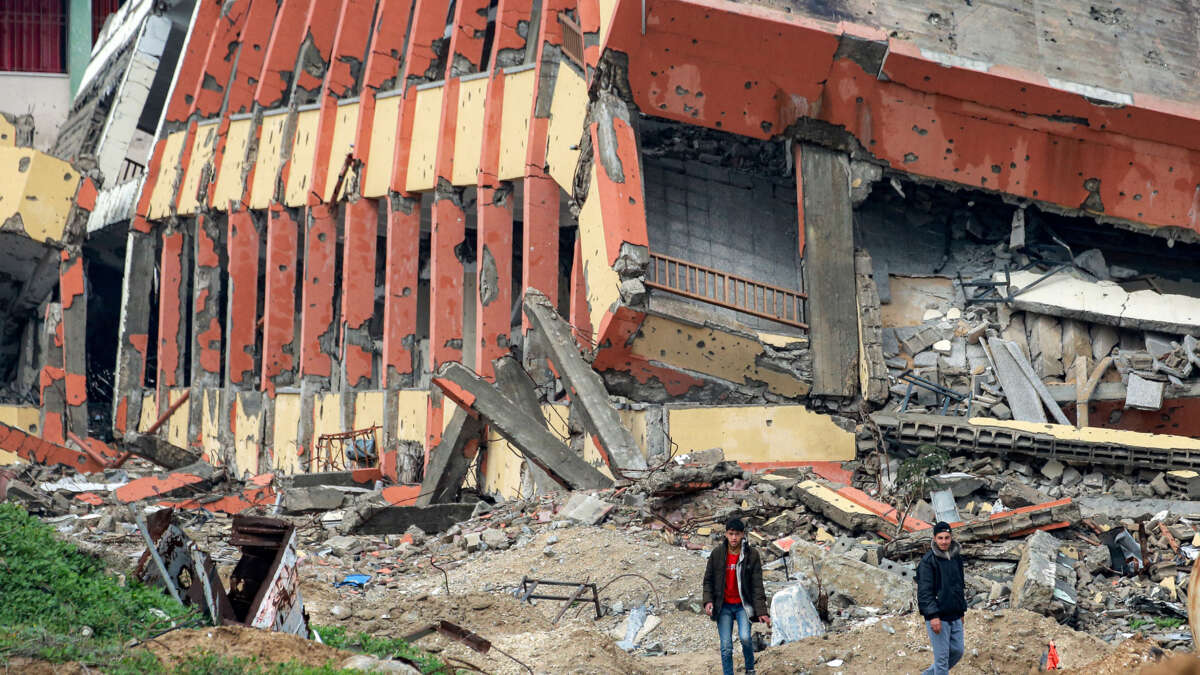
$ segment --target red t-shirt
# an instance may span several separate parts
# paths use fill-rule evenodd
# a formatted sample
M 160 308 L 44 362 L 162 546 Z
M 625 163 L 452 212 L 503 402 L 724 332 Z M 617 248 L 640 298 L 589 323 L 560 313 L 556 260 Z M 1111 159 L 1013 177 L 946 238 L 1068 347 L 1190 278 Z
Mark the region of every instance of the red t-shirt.
M 725 568 L 725 581 L 724 600 L 726 604 L 741 605 L 741 600 L 738 588 L 737 573 L 737 566 L 739 555 L 737 552 L 731 552 L 727 554 Z

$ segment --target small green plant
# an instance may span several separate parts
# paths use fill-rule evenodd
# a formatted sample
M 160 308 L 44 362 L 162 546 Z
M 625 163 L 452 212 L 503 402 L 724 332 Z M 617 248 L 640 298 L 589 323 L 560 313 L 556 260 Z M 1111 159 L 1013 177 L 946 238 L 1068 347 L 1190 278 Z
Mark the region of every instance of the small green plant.
M 946 450 L 932 444 L 923 444 L 917 448 L 917 456 L 901 461 L 891 492 L 894 507 L 899 515 L 896 530 L 897 537 L 903 533 L 903 523 L 917 503 L 931 492 L 942 487 L 933 475 L 943 472 L 949 460 L 949 456 Z
M 1153 620 L 1156 627 L 1160 629 L 1168 630 L 1176 628 L 1184 623 L 1184 619 L 1176 617 L 1157 617 Z
M 1129 629 L 1135 631 L 1139 630 L 1143 627 L 1148 625 L 1152 622 L 1146 619 L 1130 617 L 1128 620 Z
M 340 649 L 364 652 L 383 659 L 403 658 L 411 661 L 426 675 L 447 675 L 452 672 L 445 663 L 399 638 L 385 638 L 373 636 L 364 632 L 360 632 L 353 636 L 349 636 L 344 627 L 324 626 L 315 626 L 311 627 L 318 633 L 325 644 Z

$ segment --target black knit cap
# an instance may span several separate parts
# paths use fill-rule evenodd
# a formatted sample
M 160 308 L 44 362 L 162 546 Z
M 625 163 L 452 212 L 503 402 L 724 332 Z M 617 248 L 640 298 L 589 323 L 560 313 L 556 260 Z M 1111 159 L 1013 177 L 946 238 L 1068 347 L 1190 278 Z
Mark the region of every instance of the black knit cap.
M 732 518 L 726 522 L 725 527 L 726 531 L 737 531 L 744 532 L 746 528 L 744 522 L 738 518 Z
M 949 524 L 943 521 L 939 521 L 934 525 L 933 532 L 934 536 L 942 532 L 951 532 L 951 528 Z

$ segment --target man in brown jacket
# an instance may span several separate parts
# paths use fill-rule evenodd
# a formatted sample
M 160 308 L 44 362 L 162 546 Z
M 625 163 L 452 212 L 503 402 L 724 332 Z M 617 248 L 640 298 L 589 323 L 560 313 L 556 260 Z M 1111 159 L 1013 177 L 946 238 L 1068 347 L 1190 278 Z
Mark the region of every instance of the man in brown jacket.
M 709 557 L 703 583 L 703 597 L 705 612 L 717 623 L 720 641 L 721 658 L 724 675 L 734 675 L 733 659 L 732 626 L 736 620 L 747 675 L 755 675 L 754 654 L 750 622 L 755 621 L 770 623 L 762 577 L 761 555 L 744 539 L 745 525 L 740 519 L 732 518 L 725 525 L 725 541 L 714 548 Z

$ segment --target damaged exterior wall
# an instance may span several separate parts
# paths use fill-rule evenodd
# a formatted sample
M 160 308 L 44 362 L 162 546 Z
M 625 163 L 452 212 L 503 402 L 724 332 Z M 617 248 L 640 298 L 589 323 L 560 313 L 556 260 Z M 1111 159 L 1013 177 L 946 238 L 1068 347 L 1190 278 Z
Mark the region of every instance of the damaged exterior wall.
M 535 286 L 553 301 L 570 280 L 573 334 L 610 391 L 661 411 L 666 423 L 712 410 L 702 428 L 729 427 L 727 457 L 752 463 L 853 458 L 848 432 L 823 413 L 855 410 L 861 388 L 874 404 L 885 399 L 879 354 L 889 315 L 865 269 L 855 275 L 852 212 L 862 164 L 984 190 L 1135 227 L 1200 231 L 1183 206 L 1194 189 L 1192 149 L 1162 129 L 1194 129 L 1187 107 L 1168 110 L 1150 97 L 1129 96 L 1124 104 L 1140 127 L 1045 76 L 920 51 L 925 32 L 908 41 L 888 37 L 867 19 L 839 24 L 809 8 L 795 14 L 735 6 L 716 9 L 679 0 L 649 6 L 644 33 L 637 3 L 500 3 L 486 44 L 487 15 L 447 3 L 237 0 L 219 12 L 212 0 L 201 3 L 156 142 L 131 237 L 198 236 L 210 218 L 227 226 L 215 267 L 180 257 L 180 301 L 164 292 L 156 337 L 133 321 L 120 340 L 132 366 L 145 361 L 144 339 L 159 345 L 159 398 L 172 397 L 186 384 L 203 390 L 234 389 L 215 399 L 195 390 L 191 426 L 173 417 L 165 434 L 241 471 L 313 471 L 319 436 L 374 426 L 387 476 L 420 475 L 421 457 L 438 443 L 455 407 L 426 384 L 439 365 L 462 360 L 490 379 L 490 359 L 518 349 L 540 385 L 550 377 L 523 320 L 518 332 L 512 292 Z M 479 471 L 486 491 L 516 495 L 529 487 L 523 460 L 491 431 Z M 148 404 L 117 409 L 115 428 L 157 417 L 142 373 L 129 366 L 118 395 Z M 202 276 L 213 273 L 228 309 L 224 324 L 200 337 L 184 308 L 209 316 Z M 576 12 L 585 33 L 582 67 L 564 54 L 562 11 Z M 219 354 L 215 367 L 172 361 L 163 336 Z M 1152 159 L 1169 156 L 1177 182 L 1151 181 L 1156 200 L 1134 199 Z M 662 443 L 639 409 L 619 411 L 644 452 Z M 744 155 L 711 153 L 696 131 L 746 140 Z M 703 213 L 714 237 L 671 230 Z M 789 433 L 823 439 L 810 447 L 778 442 Z M 235 255 L 235 242 L 263 256 L 262 287 L 253 255 Z M 690 178 L 697 183 L 673 199 L 669 189 Z M 590 436 L 575 450 L 601 458 Z M 141 291 L 130 285 L 124 303 L 136 309 Z M 214 457 L 222 438 L 234 440 L 228 456 Z M 543 415 L 561 437 L 578 433 Z M 673 128 L 688 130 L 679 142 L 661 139 Z M 748 54 L 744 44 L 762 34 L 762 49 Z M 1086 90 L 1097 101 L 1121 89 Z M 697 171 L 723 188 L 701 188 Z M 231 82 L 222 97 L 206 85 Z M 252 332 L 262 322 L 261 354 Z M 753 159 L 762 146 L 773 164 Z M 709 201 L 726 194 L 728 209 Z

